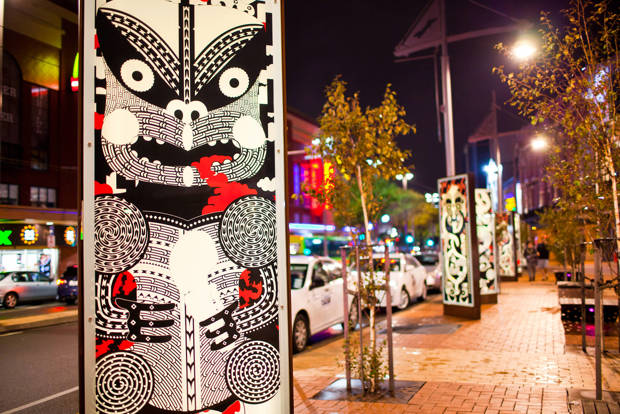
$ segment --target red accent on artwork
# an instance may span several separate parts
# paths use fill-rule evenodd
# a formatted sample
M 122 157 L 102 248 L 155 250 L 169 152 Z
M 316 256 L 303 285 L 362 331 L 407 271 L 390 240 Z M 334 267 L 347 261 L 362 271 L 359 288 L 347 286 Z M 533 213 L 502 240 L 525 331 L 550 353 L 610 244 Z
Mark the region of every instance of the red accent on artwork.
M 98 37 L 99 36 L 95 35 L 94 42 L 95 49 L 98 49 L 99 48 L 99 44 Z
M 94 122 L 95 130 L 101 130 L 104 118 L 104 115 L 95 112 L 94 117 Z
M 242 309 L 253 303 L 255 301 L 260 298 L 263 290 L 263 285 L 262 280 L 251 280 L 251 271 L 246 269 L 242 273 L 240 277 L 239 286 L 239 300 L 240 304 L 239 309 Z
M 194 162 L 190 165 L 198 169 L 201 178 L 205 180 L 210 186 L 215 187 L 219 184 L 223 184 L 228 183 L 228 179 L 226 175 L 222 173 L 216 173 L 211 170 L 212 164 L 215 162 L 222 163 L 227 160 L 231 160 L 232 158 L 228 156 L 223 156 L 216 155 L 212 156 L 206 157 L 201 158 L 199 162 Z
M 95 187 L 94 192 L 95 196 L 103 194 L 113 194 L 113 191 L 111 186 L 106 184 L 98 183 L 100 182 L 95 181 Z
M 227 408 L 222 414 L 233 414 L 238 413 L 242 410 L 241 409 L 240 401 L 236 401 Z
M 126 350 L 132 347 L 134 343 L 126 340 L 124 340 L 118 345 L 118 349 L 121 350 Z
M 266 26 L 266 22 L 263 22 L 264 31 L 266 32 L 267 30 Z
M 123 295 L 127 296 L 137 288 L 135 280 L 132 274 L 126 271 L 119 274 L 115 280 L 112 295 L 113 298 L 121 294 L 121 288 Z
M 276 324 L 276 329 L 279 330 L 279 326 L 280 325 Z
M 257 190 L 249 188 L 247 185 L 234 182 L 225 184 L 218 188 L 214 191 L 215 195 L 208 198 L 208 204 L 202 208 L 202 215 L 224 211 L 232 202 L 241 197 L 247 195 L 257 195 Z
M 230 183 L 226 175 L 222 173 L 214 173 L 211 169 L 213 163 L 216 162 L 222 163 L 227 160 L 231 160 L 230 156 L 216 156 L 202 157 L 199 162 L 195 162 L 190 165 L 198 169 L 201 178 L 205 180 L 211 187 L 215 187 L 214 195 L 208 198 L 207 203 L 202 210 L 202 215 L 224 211 L 232 202 L 241 197 L 247 195 L 256 195 L 258 190 L 250 189 L 247 185 L 234 182 Z
M 96 358 L 97 358 L 106 353 L 110 351 L 110 346 L 115 341 L 111 340 L 102 340 L 101 344 L 97 345 L 96 346 Z

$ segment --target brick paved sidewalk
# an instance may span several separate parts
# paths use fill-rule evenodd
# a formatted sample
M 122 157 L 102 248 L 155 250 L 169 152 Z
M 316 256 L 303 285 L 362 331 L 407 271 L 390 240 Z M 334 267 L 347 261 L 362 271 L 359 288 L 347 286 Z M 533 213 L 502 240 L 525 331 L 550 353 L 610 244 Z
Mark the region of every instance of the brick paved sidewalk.
M 336 379 L 343 377 L 343 368 L 336 363 L 342 360 L 342 338 L 318 344 L 311 349 L 293 358 L 295 413 L 545 413 L 568 413 L 567 389 L 595 389 L 593 355 L 584 355 L 577 346 L 567 345 L 561 322 L 555 283 L 538 281 L 533 283 L 521 282 L 503 283 L 498 305 L 483 305 L 482 320 L 475 321 L 443 316 L 440 299 L 420 304 L 394 315 L 394 326 L 405 327 L 415 325 L 461 325 L 454 332 L 445 334 L 418 334 L 394 333 L 395 374 L 398 380 L 427 381 L 421 390 L 406 404 L 391 404 L 312 400 L 313 396 Z M 620 392 L 620 359 L 616 352 L 603 358 L 603 389 Z

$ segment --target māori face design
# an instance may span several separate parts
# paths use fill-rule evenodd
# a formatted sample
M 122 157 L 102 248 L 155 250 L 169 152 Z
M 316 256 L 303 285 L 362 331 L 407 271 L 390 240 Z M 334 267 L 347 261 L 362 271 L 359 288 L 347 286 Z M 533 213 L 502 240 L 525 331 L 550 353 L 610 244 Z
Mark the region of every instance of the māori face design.
M 240 181 L 251 177 L 257 173 L 265 160 L 267 136 L 261 118 L 264 110 L 260 97 L 266 94 L 266 38 L 263 23 L 249 14 L 229 8 L 185 1 L 179 3 L 163 1 L 154 9 L 150 0 L 115 1 L 100 8 L 96 16 L 97 38 L 103 59 L 97 62 L 97 76 L 106 80 L 106 100 L 101 142 L 104 155 L 111 168 L 126 179 L 175 186 L 194 186 L 209 185 L 199 169 L 202 159 L 210 156 L 207 175 L 224 174 L 229 181 Z M 201 21 L 217 22 L 213 24 L 194 24 Z

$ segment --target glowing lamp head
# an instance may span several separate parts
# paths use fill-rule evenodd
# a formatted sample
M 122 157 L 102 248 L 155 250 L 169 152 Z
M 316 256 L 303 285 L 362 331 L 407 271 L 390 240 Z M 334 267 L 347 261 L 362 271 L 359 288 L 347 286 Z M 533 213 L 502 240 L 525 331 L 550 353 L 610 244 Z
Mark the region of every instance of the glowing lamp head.
M 537 50 L 536 45 L 532 41 L 528 40 L 520 40 L 513 46 L 512 50 L 512 54 L 514 58 L 520 61 L 524 61 L 529 59 L 534 56 Z
M 532 139 L 531 144 L 532 149 L 536 151 L 540 151 L 545 149 L 548 145 L 547 139 L 543 136 L 539 135 Z

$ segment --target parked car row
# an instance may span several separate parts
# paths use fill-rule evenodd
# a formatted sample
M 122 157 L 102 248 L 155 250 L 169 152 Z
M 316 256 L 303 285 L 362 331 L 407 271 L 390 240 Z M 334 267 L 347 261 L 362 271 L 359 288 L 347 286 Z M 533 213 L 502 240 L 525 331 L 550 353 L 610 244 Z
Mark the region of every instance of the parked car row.
M 290 261 L 291 295 L 291 313 L 293 320 L 293 351 L 300 352 L 307 346 L 310 336 L 337 324 L 344 324 L 343 284 L 341 263 L 328 257 L 306 256 L 291 256 Z M 392 299 L 392 306 L 399 309 L 405 309 L 415 300 L 426 300 L 428 289 L 436 288 L 435 274 L 432 275 L 433 283 L 429 285 L 429 275 L 424 265 L 410 254 L 394 253 L 389 255 L 390 281 L 389 285 Z M 346 296 L 349 312 L 349 326 L 355 329 L 359 319 L 357 299 L 353 293 Z M 373 268 L 380 284 L 386 267 L 386 258 L 381 254 L 377 254 L 372 257 Z M 349 269 L 348 290 L 354 293 L 357 289 L 357 272 L 353 269 Z M 386 306 L 386 290 L 381 290 L 376 295 L 378 304 L 381 308 Z M 439 273 L 438 259 L 432 270 Z
M 52 300 L 56 299 L 70 303 L 74 303 L 77 298 L 77 266 L 74 265 L 67 268 L 59 278 L 55 280 L 51 278 L 44 273 L 35 271 L 22 271 L 0 272 L 0 297 L 5 308 L 14 308 L 17 304 L 30 302 Z
M 291 256 L 290 261 L 291 295 L 291 314 L 293 318 L 293 347 L 295 352 L 300 352 L 306 347 L 311 336 L 336 324 L 344 324 L 343 291 L 343 284 L 341 263 L 328 257 L 306 256 Z M 68 267 L 55 282 L 41 272 L 29 271 L 0 272 L 0 297 L 5 308 L 13 308 L 19 303 L 57 299 L 72 304 L 78 299 L 78 273 L 77 265 Z M 438 255 L 433 253 L 414 256 L 403 253 L 394 253 L 389 255 L 390 283 L 389 283 L 393 307 L 404 310 L 415 300 L 426 300 L 428 289 L 441 289 L 441 272 Z M 355 329 L 359 320 L 357 297 L 350 293 L 347 297 L 347 304 L 349 311 L 349 325 Z M 386 258 L 381 254 L 374 254 L 372 260 L 374 271 L 380 282 L 384 276 Z M 348 290 L 354 293 L 357 289 L 357 272 L 349 268 Z M 376 293 L 378 306 L 385 307 L 387 303 L 386 290 L 381 290 Z

